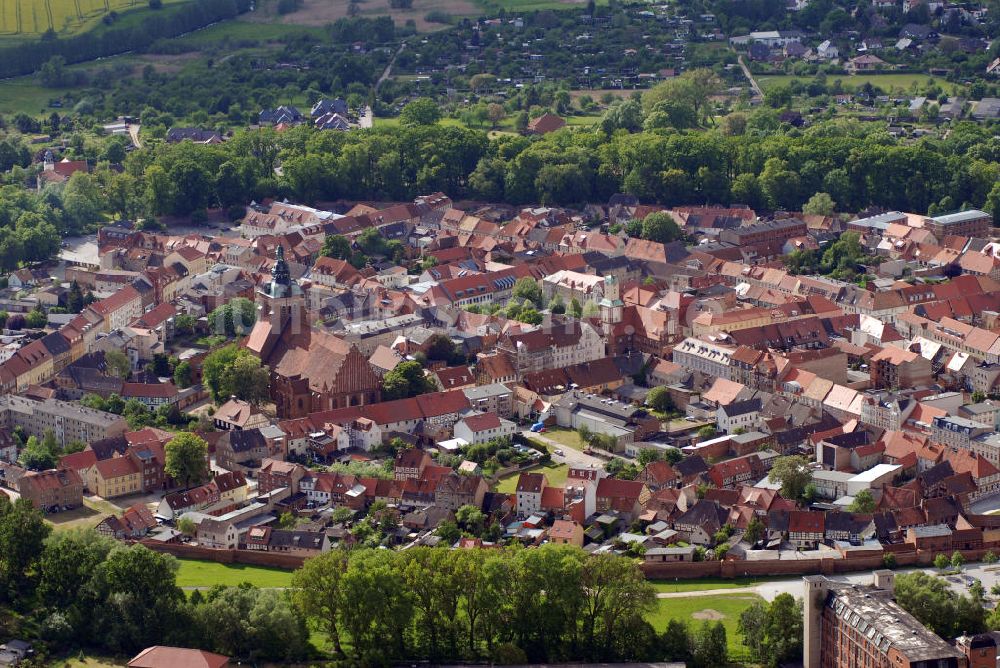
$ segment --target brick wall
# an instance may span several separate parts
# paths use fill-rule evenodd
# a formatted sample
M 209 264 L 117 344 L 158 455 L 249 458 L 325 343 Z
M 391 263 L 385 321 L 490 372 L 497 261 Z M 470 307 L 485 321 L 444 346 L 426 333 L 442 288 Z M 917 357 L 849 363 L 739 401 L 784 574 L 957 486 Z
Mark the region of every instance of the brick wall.
M 293 570 L 302 566 L 306 557 L 299 555 L 241 550 L 216 549 L 185 544 L 169 544 L 153 541 L 142 541 L 143 545 L 155 551 L 171 554 L 177 557 L 203 560 L 226 564 L 236 563 Z

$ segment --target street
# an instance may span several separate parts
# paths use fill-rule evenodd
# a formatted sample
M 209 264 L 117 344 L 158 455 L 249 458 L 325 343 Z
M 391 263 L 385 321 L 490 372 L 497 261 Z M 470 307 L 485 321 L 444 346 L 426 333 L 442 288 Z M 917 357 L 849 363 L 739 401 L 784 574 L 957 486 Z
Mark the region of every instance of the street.
M 754 593 L 769 601 L 773 601 L 779 594 L 788 593 L 796 597 L 802 597 L 802 576 L 791 576 L 787 579 L 775 580 L 755 585 L 730 589 L 711 589 L 681 592 L 662 592 L 657 594 L 657 598 L 682 598 L 702 596 L 748 593 Z M 958 594 L 967 594 L 970 581 L 965 578 L 972 578 L 980 580 L 988 594 L 994 585 L 1000 583 L 1000 565 L 994 564 L 975 563 L 964 565 L 960 574 L 945 576 L 948 586 Z M 872 576 L 870 571 L 828 576 L 831 580 L 856 584 L 871 584 Z M 908 568 L 896 570 L 897 575 L 921 570 L 932 575 L 938 572 L 933 568 Z

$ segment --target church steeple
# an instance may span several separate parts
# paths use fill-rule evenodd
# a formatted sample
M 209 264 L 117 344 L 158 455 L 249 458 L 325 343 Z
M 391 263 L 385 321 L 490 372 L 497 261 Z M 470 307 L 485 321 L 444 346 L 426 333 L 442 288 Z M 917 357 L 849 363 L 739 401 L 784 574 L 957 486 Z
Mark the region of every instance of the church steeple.
M 283 246 L 278 245 L 276 252 L 276 258 L 271 270 L 271 281 L 263 285 L 258 292 L 258 301 L 262 309 L 261 317 L 269 317 L 274 331 L 281 332 L 291 323 L 294 332 L 306 324 L 306 313 L 304 296 L 301 288 L 291 277 L 289 266 L 285 259 Z
M 290 274 L 290 270 L 284 256 L 284 251 L 283 246 L 279 245 L 276 252 L 276 259 L 271 271 L 272 280 L 269 288 L 269 292 L 272 297 L 278 298 L 291 296 L 294 290 L 298 286 L 293 284 Z

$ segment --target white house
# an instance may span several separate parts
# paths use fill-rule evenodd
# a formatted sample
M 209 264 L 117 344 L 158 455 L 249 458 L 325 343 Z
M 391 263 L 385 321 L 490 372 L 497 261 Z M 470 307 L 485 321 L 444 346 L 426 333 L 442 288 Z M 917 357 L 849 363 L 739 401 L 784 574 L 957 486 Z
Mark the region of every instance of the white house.
M 495 413 L 483 413 L 466 417 L 454 424 L 454 434 L 457 439 L 461 439 L 470 444 L 481 444 L 499 438 L 510 437 L 518 430 L 514 422 L 499 418 Z

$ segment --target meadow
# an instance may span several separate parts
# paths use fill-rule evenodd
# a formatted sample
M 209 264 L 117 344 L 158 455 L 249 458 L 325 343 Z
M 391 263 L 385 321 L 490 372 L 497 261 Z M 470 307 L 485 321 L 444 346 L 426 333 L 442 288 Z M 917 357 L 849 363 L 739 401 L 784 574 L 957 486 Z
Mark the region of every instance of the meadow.
M 181 587 L 194 588 L 207 588 L 215 585 L 236 586 L 244 582 L 248 582 L 260 588 L 286 588 L 291 586 L 292 572 L 287 570 L 254 566 L 242 564 L 223 564 L 214 562 L 179 558 L 180 567 L 177 573 L 177 585 Z
M 898 73 L 885 73 L 883 74 L 834 75 L 827 75 L 827 81 L 828 85 L 839 79 L 845 87 L 859 88 L 866 83 L 876 86 L 886 92 L 909 93 L 914 85 L 922 90 L 930 81 L 949 93 L 954 90 L 954 85 L 946 80 L 919 73 L 902 74 Z M 783 84 L 790 84 L 793 80 L 808 84 L 815 78 L 811 76 L 777 75 L 762 75 L 755 77 L 762 88 L 766 89 Z

